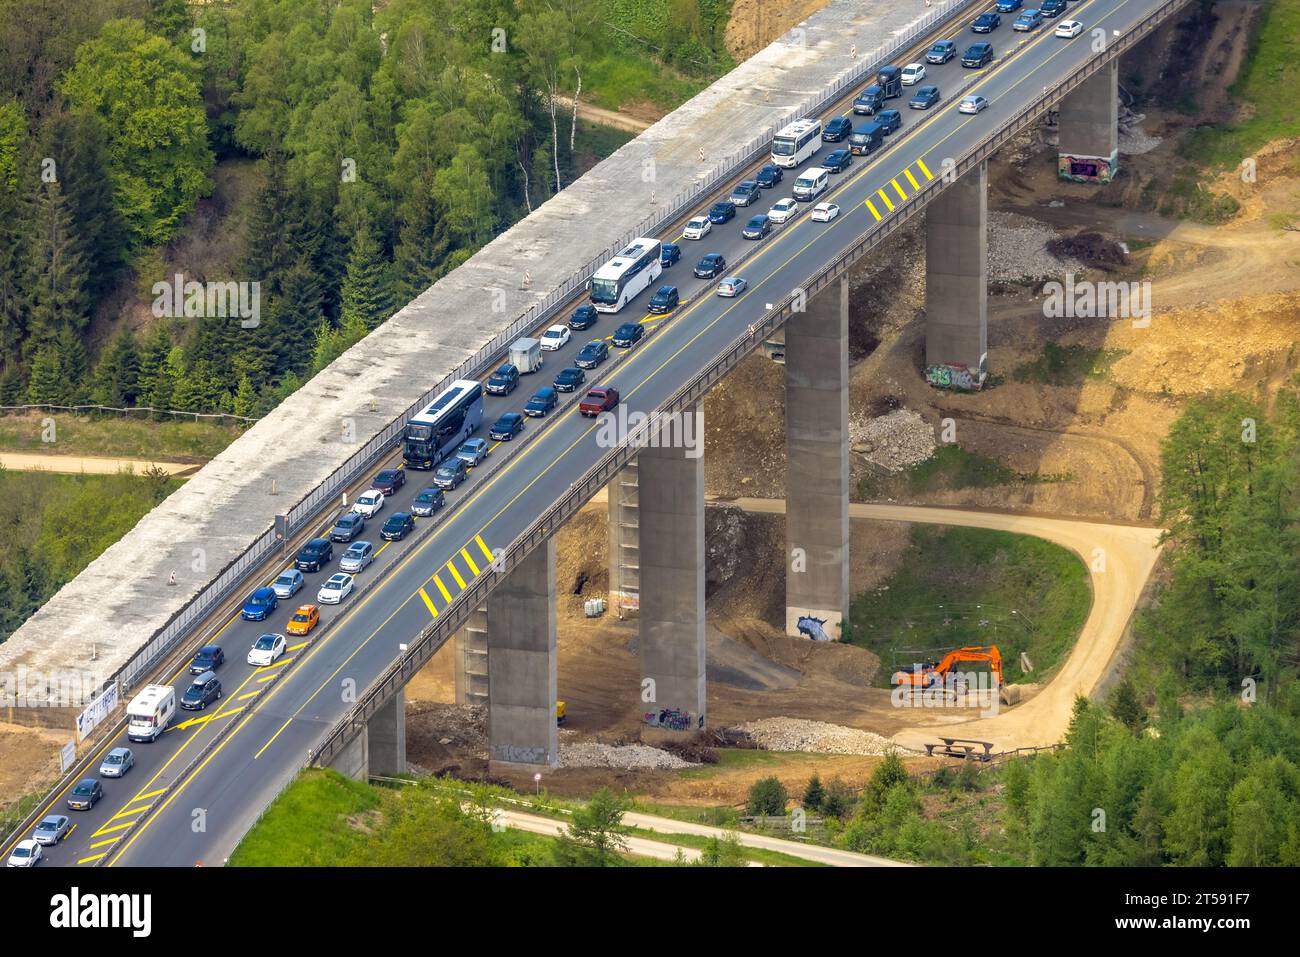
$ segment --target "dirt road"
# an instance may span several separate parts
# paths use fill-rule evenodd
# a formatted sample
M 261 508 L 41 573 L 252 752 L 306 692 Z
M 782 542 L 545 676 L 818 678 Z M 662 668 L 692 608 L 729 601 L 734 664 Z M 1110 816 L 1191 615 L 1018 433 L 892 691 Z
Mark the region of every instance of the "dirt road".
M 1135 606 L 1152 572 L 1159 553 L 1160 529 L 961 509 L 873 504 L 850 504 L 850 518 L 986 528 L 1039 537 L 1067 548 L 1079 555 L 1089 570 L 1093 599 L 1089 614 L 1070 654 L 1055 678 L 1030 699 L 993 717 L 972 720 L 965 711 L 928 711 L 933 721 L 929 726 L 907 727 L 892 735 L 901 746 L 917 749 L 934 740 L 939 729 L 956 736 L 991 741 L 998 750 L 1051 744 L 1060 741 L 1067 728 L 1075 696 L 1091 694 L 1103 677 L 1118 649 Z M 785 513 L 783 500 L 741 498 L 729 502 L 749 512 Z
M 8 453 L 0 453 L 0 466 L 10 471 L 45 471 L 70 474 L 115 474 L 121 471 L 130 471 L 138 475 L 151 467 L 158 467 L 177 478 L 186 478 L 200 469 L 202 465 L 193 463 L 159 462 L 122 458 L 49 455 L 34 453 Z

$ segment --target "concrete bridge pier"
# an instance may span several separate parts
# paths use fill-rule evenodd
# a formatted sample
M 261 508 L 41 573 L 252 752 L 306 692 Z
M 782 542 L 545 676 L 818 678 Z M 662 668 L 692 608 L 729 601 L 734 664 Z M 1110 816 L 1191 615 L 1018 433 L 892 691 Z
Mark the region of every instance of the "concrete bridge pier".
M 489 703 L 487 608 L 485 604 L 475 610 L 453 639 L 455 698 L 457 705 L 485 706 Z
M 925 374 L 931 385 L 967 390 L 981 388 L 987 373 L 987 163 L 982 163 L 944 190 L 926 209 Z
M 607 486 L 608 512 L 608 552 L 609 574 L 608 598 L 609 610 L 621 620 L 638 617 L 640 585 L 638 464 L 635 456 Z
M 848 345 L 849 284 L 847 276 L 809 301 L 805 312 L 794 314 L 785 326 L 786 441 L 787 453 L 786 514 L 786 634 L 836 640 L 849 609 L 849 520 Z
M 690 413 L 696 445 L 685 449 L 683 441 L 671 440 L 667 428 L 655 447 L 646 447 L 638 452 L 640 589 L 639 636 L 642 678 L 640 705 L 644 718 L 642 737 L 648 742 L 703 728 L 706 720 L 705 563 L 703 444 L 703 406 L 698 403 Z
M 556 721 L 557 677 L 556 659 L 555 540 L 553 536 L 531 553 L 489 596 L 487 612 L 489 695 L 489 746 L 490 768 L 505 770 L 518 766 L 553 767 L 559 762 Z
M 1076 182 L 1110 183 L 1118 168 L 1118 60 L 1112 60 L 1062 100 L 1059 115 L 1058 174 L 1063 179 Z
M 352 780 L 366 781 L 371 774 L 382 776 L 396 776 L 406 773 L 405 704 L 404 691 L 399 691 L 384 707 L 370 718 L 365 730 L 337 754 L 329 767 Z

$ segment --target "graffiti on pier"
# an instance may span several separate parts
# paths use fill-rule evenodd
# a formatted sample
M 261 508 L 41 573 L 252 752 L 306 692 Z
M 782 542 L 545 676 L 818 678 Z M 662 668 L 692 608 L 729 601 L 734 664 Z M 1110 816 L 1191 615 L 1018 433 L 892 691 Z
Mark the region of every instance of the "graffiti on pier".
M 674 731 L 687 731 L 693 728 L 700 729 L 704 728 L 704 714 L 693 715 L 689 712 L 673 708 L 644 712 L 643 719 L 647 725 Z
M 925 370 L 925 379 L 929 385 L 938 388 L 966 391 L 978 391 L 982 386 L 985 377 L 980 371 L 961 364 L 938 364 L 929 366 Z
M 797 622 L 797 630 L 803 635 L 814 641 L 829 641 L 833 640 L 825 629 L 826 620 L 806 615 L 800 617 Z
M 1111 182 L 1117 169 L 1117 157 L 1113 153 L 1111 157 L 1091 156 L 1075 156 L 1061 153 L 1058 157 L 1058 178 L 1072 182 L 1106 184 Z

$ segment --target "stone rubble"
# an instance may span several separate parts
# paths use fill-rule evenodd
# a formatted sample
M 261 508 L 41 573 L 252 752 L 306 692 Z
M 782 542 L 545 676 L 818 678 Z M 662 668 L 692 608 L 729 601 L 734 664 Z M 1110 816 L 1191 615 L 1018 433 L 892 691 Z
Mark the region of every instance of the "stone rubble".
M 853 451 L 862 455 L 870 462 L 891 472 L 900 472 L 930 458 L 936 449 L 934 430 L 917 412 L 906 409 L 897 409 L 883 416 L 867 420 L 851 419 L 849 424 L 850 444 Z
M 571 744 L 561 744 L 559 750 L 559 762 L 561 767 L 592 767 L 631 770 L 677 770 L 695 767 L 700 765 L 682 759 L 666 751 L 643 744 L 611 745 L 592 742 L 582 742 Z
M 1067 272 L 1082 273 L 1085 266 L 1075 259 L 1059 259 L 1047 251 L 1047 243 L 1057 237 L 1057 232 L 1051 227 L 1024 216 L 1001 212 L 990 212 L 988 219 L 988 277 L 991 282 L 1015 282 L 1054 279 L 1062 282 Z
M 886 754 L 893 745 L 890 740 L 874 733 L 817 721 L 782 717 L 762 719 L 737 726 L 735 730 L 748 734 L 760 748 L 773 751 L 872 756 Z

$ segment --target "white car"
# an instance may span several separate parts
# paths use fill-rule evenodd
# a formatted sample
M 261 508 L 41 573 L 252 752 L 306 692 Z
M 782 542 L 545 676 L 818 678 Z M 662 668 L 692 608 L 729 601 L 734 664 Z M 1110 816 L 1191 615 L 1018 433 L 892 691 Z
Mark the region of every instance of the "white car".
M 717 291 L 717 295 L 724 297 L 734 297 L 743 292 L 747 285 L 746 280 L 740 277 L 729 277 L 724 279 L 718 284 Z
M 278 599 L 286 599 L 291 597 L 304 586 L 305 579 L 301 571 L 295 568 L 283 572 L 272 582 L 272 589 Z
M 711 232 L 712 224 L 707 216 L 697 216 L 688 221 L 683 231 L 683 237 L 687 239 L 697 240 L 703 238 Z
M 282 634 L 263 634 L 257 640 L 247 654 L 247 664 L 257 667 L 263 667 L 270 666 L 284 654 L 287 648 L 287 637 Z
M 837 204 L 827 202 L 823 202 L 816 205 L 813 209 L 811 215 L 812 221 L 821 222 L 829 222 L 838 216 L 840 210 Z
M 903 85 L 908 86 L 916 84 L 925 78 L 926 74 L 926 68 L 922 63 L 916 62 L 907 65 L 902 69 L 901 76 L 901 81 Z
M 384 493 L 377 489 L 371 489 L 359 495 L 351 510 L 368 518 L 374 517 L 384 506 L 385 498 Z
M 32 839 L 25 839 L 16 844 L 7 861 L 7 867 L 33 867 L 41 862 L 43 855 L 41 845 Z
M 547 351 L 556 351 L 560 349 L 570 341 L 571 335 L 570 327 L 558 324 L 550 327 L 540 337 L 541 349 Z
M 1083 25 L 1080 21 L 1072 20 L 1063 20 L 1055 27 L 1055 36 L 1065 38 L 1072 38 L 1080 35 L 1083 29 Z
M 959 108 L 960 113 L 975 115 L 987 108 L 989 104 L 987 99 L 979 95 L 967 95 L 960 101 Z
M 318 602 L 326 604 L 337 604 L 353 590 L 354 581 L 352 575 L 341 573 L 336 573 L 323 583 L 318 592 Z
M 783 224 L 797 214 L 799 207 L 798 202 L 792 198 L 784 198 L 775 203 L 768 211 L 769 220 L 774 223 Z

